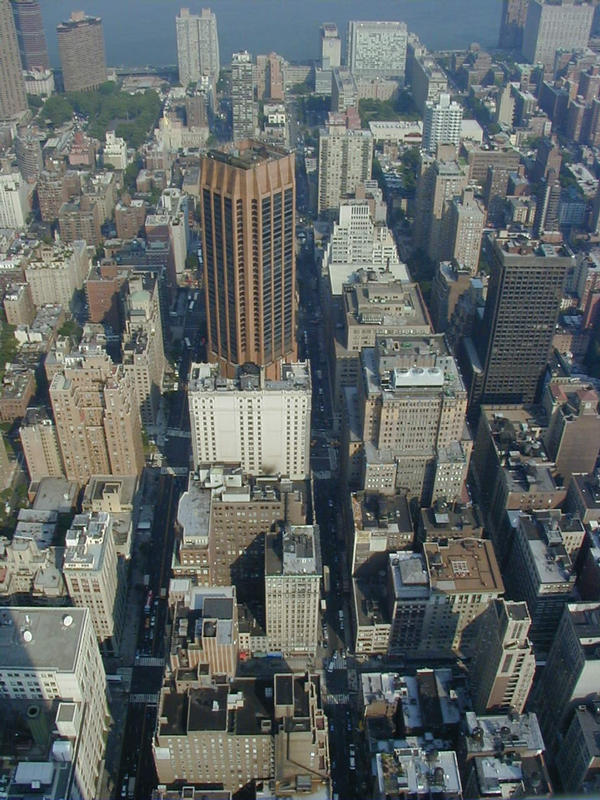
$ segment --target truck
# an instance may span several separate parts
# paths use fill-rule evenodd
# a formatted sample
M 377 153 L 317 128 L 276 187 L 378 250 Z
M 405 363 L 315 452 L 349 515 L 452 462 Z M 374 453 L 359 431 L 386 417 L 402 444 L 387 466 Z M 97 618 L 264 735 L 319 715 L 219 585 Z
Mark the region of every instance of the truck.
M 149 574 L 145 574 L 143 580 L 143 584 L 145 588 L 148 588 L 150 583 L 150 576 Z
M 320 602 L 321 608 L 321 612 L 324 614 L 326 612 L 327 608 L 327 603 L 325 598 L 322 598 Z

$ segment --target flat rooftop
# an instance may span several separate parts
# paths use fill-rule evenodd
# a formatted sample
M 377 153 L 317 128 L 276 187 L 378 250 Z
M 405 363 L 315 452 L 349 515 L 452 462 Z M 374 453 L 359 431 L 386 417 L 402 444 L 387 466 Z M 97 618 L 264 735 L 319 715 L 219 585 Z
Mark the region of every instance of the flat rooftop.
M 279 147 L 253 140 L 247 140 L 230 146 L 226 149 L 218 150 L 211 150 L 206 154 L 206 158 L 222 162 L 232 167 L 245 170 L 251 169 L 259 164 L 287 157 L 290 153 L 285 148 Z
M 34 668 L 50 671 L 69 672 L 73 670 L 77 659 L 85 617 L 90 612 L 86 609 L 68 608 L 8 607 L 0 610 L 0 669 L 26 670 Z
M 429 573 L 432 589 L 446 593 L 456 594 L 469 593 L 484 593 L 503 594 L 504 586 L 491 541 L 476 539 L 463 539 L 461 540 L 451 540 L 445 545 L 435 542 L 424 542 L 423 549 Z

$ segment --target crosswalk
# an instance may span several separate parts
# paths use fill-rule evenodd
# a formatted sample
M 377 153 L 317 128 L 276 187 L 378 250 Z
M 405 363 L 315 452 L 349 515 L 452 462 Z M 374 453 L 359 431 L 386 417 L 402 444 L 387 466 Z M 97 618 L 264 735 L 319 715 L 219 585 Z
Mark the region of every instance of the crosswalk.
M 159 695 L 158 693 L 136 693 L 129 696 L 129 702 L 132 704 L 141 704 L 158 705 Z
M 327 703 L 334 705 L 346 705 L 350 703 L 350 696 L 346 693 L 340 693 L 338 694 L 328 694 L 326 700 Z
M 163 658 L 157 657 L 146 656 L 140 658 L 136 660 L 136 666 L 149 667 L 163 667 L 165 662 Z

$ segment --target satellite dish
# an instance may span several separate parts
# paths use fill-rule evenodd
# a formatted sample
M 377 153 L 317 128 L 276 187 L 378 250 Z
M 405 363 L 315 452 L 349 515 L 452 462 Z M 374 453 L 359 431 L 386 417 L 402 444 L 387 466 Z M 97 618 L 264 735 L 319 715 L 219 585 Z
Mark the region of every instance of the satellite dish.
M 26 629 L 23 633 L 23 638 L 25 642 L 30 643 L 33 639 L 33 637 L 31 631 L 27 630 Z
M 63 624 L 65 627 L 69 627 L 72 625 L 73 621 L 73 617 L 69 614 L 68 614 L 63 617 Z

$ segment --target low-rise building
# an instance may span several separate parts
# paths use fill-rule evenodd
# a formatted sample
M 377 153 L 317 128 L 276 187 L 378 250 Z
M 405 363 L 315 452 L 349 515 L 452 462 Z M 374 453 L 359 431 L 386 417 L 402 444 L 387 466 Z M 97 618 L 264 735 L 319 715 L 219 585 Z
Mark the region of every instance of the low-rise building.
M 177 683 L 179 675 L 196 674 L 198 681 L 206 678 L 222 680 L 234 678 L 237 670 L 239 650 L 238 620 L 235 587 L 205 587 L 193 586 L 188 582 L 187 590 L 173 604 L 173 633 L 171 637 L 169 659 L 171 669 Z
M 456 755 L 453 750 L 427 750 L 422 740 L 412 737 L 405 740 L 390 740 L 386 742 L 378 742 L 379 751 L 375 754 L 375 786 L 374 799 L 381 800 L 392 797 L 402 800 L 425 798 L 435 796 L 449 800 L 463 800 L 462 788 Z
M 354 576 L 373 575 L 386 570 L 389 553 L 411 548 L 414 540 L 413 526 L 407 499 L 405 495 L 384 495 L 360 492 L 351 494 L 352 524 L 349 533 L 349 543 L 352 549 L 351 571 Z

